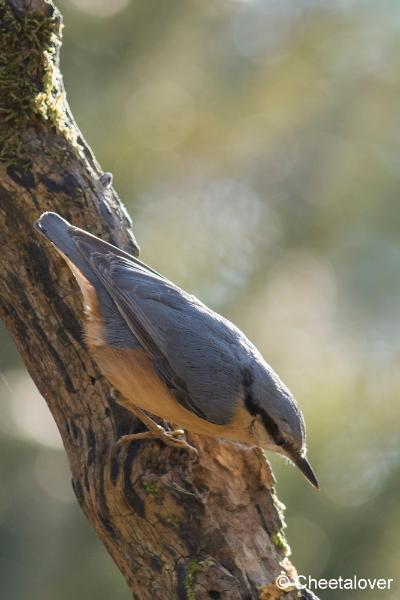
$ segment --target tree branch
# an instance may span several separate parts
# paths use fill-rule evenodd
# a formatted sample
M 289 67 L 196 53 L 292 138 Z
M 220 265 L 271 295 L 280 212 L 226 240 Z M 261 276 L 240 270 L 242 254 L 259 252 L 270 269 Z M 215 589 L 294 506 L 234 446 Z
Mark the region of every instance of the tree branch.
M 110 453 L 118 436 L 141 429 L 142 425 L 115 403 L 115 392 L 96 369 L 83 343 L 79 322 L 83 318 L 80 293 L 64 263 L 32 229 L 33 221 L 45 210 L 54 210 L 69 220 L 132 253 L 139 253 L 129 218 L 112 187 L 102 185 L 101 170 L 73 120 L 67 104 L 58 62 L 62 23 L 60 14 L 51 2 L 43 0 L 0 0 L 0 315 L 12 335 L 29 372 L 48 405 L 60 431 L 71 468 L 73 489 L 82 509 L 123 574 L 136 599 L 205 599 L 300 598 L 300 591 L 279 592 L 273 582 L 282 570 L 291 576 L 295 573 L 286 556 L 282 515 L 274 493 L 271 472 L 260 451 L 229 443 L 193 436 L 189 439 L 199 448 L 200 460 L 192 462 L 186 453 L 167 448 L 158 442 L 134 442 L 114 460 Z

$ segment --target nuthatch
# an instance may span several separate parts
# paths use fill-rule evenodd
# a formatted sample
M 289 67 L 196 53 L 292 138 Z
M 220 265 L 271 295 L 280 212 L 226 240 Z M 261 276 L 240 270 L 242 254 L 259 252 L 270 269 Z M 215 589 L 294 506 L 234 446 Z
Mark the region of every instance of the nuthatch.
M 147 425 L 149 431 L 124 437 L 131 439 L 159 437 L 172 446 L 187 446 L 186 442 L 178 437 L 182 430 L 168 432 L 153 421 L 144 411 L 199 434 L 230 439 L 276 452 L 289 458 L 314 486 L 318 488 L 318 481 L 306 457 L 305 425 L 302 413 L 292 395 L 255 347 L 237 327 L 131 255 L 83 230 L 73 226 L 55 213 L 47 212 L 36 223 L 37 229 L 54 244 L 69 266 L 80 286 L 84 300 L 86 316 L 85 329 L 88 348 L 104 375 L 125 398 L 124 404 Z

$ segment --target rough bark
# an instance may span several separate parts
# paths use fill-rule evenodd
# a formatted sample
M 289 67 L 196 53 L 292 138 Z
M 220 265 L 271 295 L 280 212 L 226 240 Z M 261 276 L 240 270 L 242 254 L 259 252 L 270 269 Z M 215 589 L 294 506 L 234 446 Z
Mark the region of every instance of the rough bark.
M 54 210 L 75 223 L 131 252 L 138 253 L 129 218 L 113 189 L 104 187 L 100 180 L 101 170 L 75 124 L 68 107 L 58 67 L 58 53 L 61 42 L 61 17 L 53 5 L 45 0 L 0 0 L 0 315 L 12 335 L 29 372 L 48 405 L 60 431 L 71 468 L 73 489 L 82 509 L 123 574 L 135 598 L 143 600 L 196 599 L 301 598 L 297 589 L 284 594 L 272 583 L 282 571 L 293 577 L 294 571 L 286 555 L 281 509 L 275 497 L 271 472 L 260 451 L 225 442 L 192 436 L 190 440 L 200 451 L 199 461 L 190 460 L 187 454 L 151 441 L 133 442 L 114 459 L 110 455 L 116 439 L 123 434 L 144 428 L 116 403 L 114 391 L 97 370 L 84 345 L 81 332 L 82 306 L 80 293 L 65 264 L 31 227 L 35 219 L 45 210 Z

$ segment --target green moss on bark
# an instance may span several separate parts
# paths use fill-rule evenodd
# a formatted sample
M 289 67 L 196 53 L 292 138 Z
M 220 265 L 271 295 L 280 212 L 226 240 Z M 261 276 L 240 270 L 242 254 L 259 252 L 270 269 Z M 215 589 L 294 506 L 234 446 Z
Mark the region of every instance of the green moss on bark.
M 289 556 L 291 553 L 290 547 L 282 530 L 274 533 L 271 537 L 272 542 L 278 550 L 284 554 L 284 556 Z
M 186 568 L 185 587 L 186 595 L 188 600 L 196 600 L 194 588 L 196 582 L 196 578 L 198 573 L 210 568 L 211 566 L 215 564 L 215 560 L 211 557 L 203 560 L 192 559 L 188 564 Z
M 0 0 L 0 161 L 10 164 L 18 160 L 28 158 L 24 145 L 26 131 L 32 127 L 36 127 L 45 122 L 75 145 L 74 132 L 67 124 L 65 110 L 65 93 L 58 67 L 58 54 L 61 43 L 62 22 L 60 14 L 52 3 L 43 2 L 43 11 L 29 11 L 22 14 L 11 8 L 10 3 L 5 0 Z

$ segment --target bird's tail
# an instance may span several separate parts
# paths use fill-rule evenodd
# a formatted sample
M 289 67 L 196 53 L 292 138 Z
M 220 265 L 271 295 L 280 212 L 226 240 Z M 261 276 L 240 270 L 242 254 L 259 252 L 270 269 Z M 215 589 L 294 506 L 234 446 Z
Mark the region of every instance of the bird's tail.
M 51 242 L 52 242 L 59 252 L 71 262 L 93 286 L 97 283 L 97 278 L 95 274 L 84 256 L 80 251 L 76 243 L 74 234 L 78 231 L 83 234 L 90 235 L 83 231 L 74 227 L 67 221 L 57 214 L 52 212 L 44 212 L 35 224 L 35 228 Z
M 143 265 L 140 261 L 116 247 L 79 228 L 73 226 L 57 214 L 52 212 L 46 212 L 35 223 L 36 229 L 50 241 L 68 262 L 70 267 L 78 281 L 84 296 L 88 281 L 95 292 L 99 310 L 103 320 L 105 340 L 114 347 L 123 348 L 134 348 L 139 347 L 138 342 L 128 328 L 120 314 L 112 298 L 93 268 L 92 257 L 99 254 L 105 255 L 110 253 L 135 263 Z M 82 281 L 82 276 L 86 281 Z
M 35 224 L 36 229 L 55 245 L 59 252 L 60 252 L 74 264 L 93 286 L 97 282 L 97 278 L 90 264 L 90 255 L 93 253 L 105 254 L 110 252 L 114 255 L 126 259 L 155 274 L 161 277 L 161 275 L 143 263 L 138 259 L 115 246 L 95 236 L 84 230 L 72 225 L 55 212 L 44 212 Z

